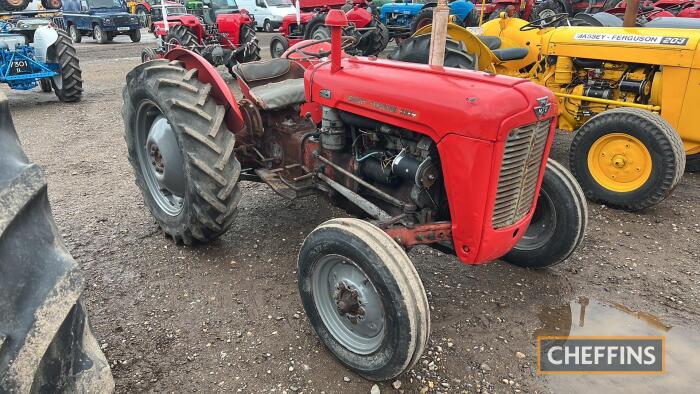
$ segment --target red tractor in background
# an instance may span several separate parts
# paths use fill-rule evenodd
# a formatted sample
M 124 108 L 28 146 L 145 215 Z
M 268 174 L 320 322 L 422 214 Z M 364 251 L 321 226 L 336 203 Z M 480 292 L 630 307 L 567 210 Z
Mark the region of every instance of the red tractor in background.
M 535 0 L 490 0 L 484 3 L 478 0 L 472 0 L 475 5 L 474 19 L 470 20 L 467 26 L 479 26 L 479 20 L 482 19 L 482 7 L 483 9 L 483 21 L 485 21 L 497 18 L 501 12 L 506 12 L 509 17 L 515 17 L 523 19 L 529 19 L 535 5 Z
M 347 53 L 367 56 L 376 55 L 385 49 L 389 41 L 389 32 L 387 28 L 370 9 L 368 3 L 364 0 L 352 0 L 353 2 L 342 0 L 299 0 L 300 11 L 299 22 L 296 15 L 292 14 L 285 16 L 279 29 L 280 34 L 275 35 L 271 38 L 270 53 L 273 58 L 278 58 L 291 46 L 304 40 L 326 40 L 330 38 L 330 31 L 325 22 L 326 17 L 331 9 L 343 9 L 350 24 L 344 31 L 344 35 L 356 37 L 355 47 L 347 48 Z
M 153 32 L 156 36 L 161 38 L 159 48 L 145 48 L 142 52 L 142 61 L 148 61 L 161 57 L 170 50 L 176 47 L 186 48 L 199 54 L 215 66 L 224 65 L 230 70 L 236 64 L 260 60 L 260 48 L 255 34 L 254 21 L 245 9 L 239 10 L 234 0 L 204 0 L 200 17 L 191 14 L 167 16 L 168 27 L 166 31 L 164 21 L 153 22 Z
M 138 16 L 140 22 L 143 27 L 150 27 L 153 22 L 160 21 L 162 20 L 162 0 L 140 0 L 142 1 L 128 3 L 130 11 Z M 166 0 L 165 5 L 167 9 L 166 13 L 169 15 L 174 15 L 187 14 L 186 8 L 182 3 L 175 1 L 170 1 Z
M 626 7 L 626 1 L 614 0 L 584 0 L 580 1 L 560 0 L 546 0 L 537 3 L 534 7 L 529 20 L 550 20 L 560 14 L 564 13 L 578 18 L 581 14 L 594 14 L 604 12 L 615 16 L 621 19 L 624 15 Z M 646 22 L 663 17 L 685 17 L 696 18 L 700 17 L 700 1 L 692 0 L 659 0 L 655 2 L 649 0 L 640 2 L 637 25 L 643 26 Z M 590 18 L 583 17 L 581 18 L 590 22 Z
M 349 23 L 344 11 L 330 9 L 325 19 L 332 38 L 296 44 L 290 58 L 314 60 L 305 62 L 281 58 L 237 65 L 233 68 L 242 96 L 239 100 L 215 68 L 195 52 L 176 47 L 160 59 L 140 64 L 127 75 L 122 113 L 130 162 L 146 205 L 163 231 L 176 242 L 188 245 L 213 241 L 223 235 L 234 223 L 243 180 L 265 183 L 281 196 L 291 200 L 314 194 L 356 211 L 360 218 L 331 219 L 310 232 L 300 249 L 297 268 L 299 292 L 307 317 L 321 340 L 342 364 L 371 380 L 390 380 L 418 362 L 427 344 L 430 328 L 430 306 L 420 278 L 405 250 L 421 244 L 450 253 L 466 264 L 480 264 L 500 258 L 524 267 L 540 268 L 563 262 L 582 240 L 587 220 L 585 196 L 573 177 L 565 168 L 548 158 L 556 127 L 557 103 L 552 91 L 526 80 L 477 72 L 348 55 L 341 50 L 354 47 L 356 37 L 341 37 Z M 322 49 L 330 40 L 331 50 Z

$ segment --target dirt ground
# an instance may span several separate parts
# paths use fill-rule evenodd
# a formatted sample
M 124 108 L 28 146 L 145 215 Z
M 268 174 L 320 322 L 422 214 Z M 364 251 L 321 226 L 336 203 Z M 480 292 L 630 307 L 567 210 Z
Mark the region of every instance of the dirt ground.
M 118 392 L 369 392 L 374 384 L 341 367 L 317 340 L 304 314 L 297 294 L 296 256 L 303 239 L 318 223 L 345 214 L 315 196 L 290 203 L 261 184 L 245 183 L 236 224 L 215 244 L 193 248 L 175 245 L 161 234 L 146 210 L 127 161 L 121 116 L 122 92 L 126 73 L 139 62 L 140 48 L 151 43 L 131 44 L 124 36 L 111 45 L 95 45 L 88 37 L 78 48 L 85 83 L 82 103 L 61 105 L 54 95 L 34 91 L 9 93 L 13 117 L 26 152 L 47 172 L 52 208 L 65 242 L 83 268 L 88 283 L 83 295 L 97 337 L 113 369 Z M 669 347 L 669 355 L 686 346 L 698 346 L 697 326 L 700 321 L 700 176 L 687 173 L 672 196 L 657 206 L 641 213 L 626 213 L 590 203 L 590 221 L 586 239 L 571 259 L 554 269 L 533 272 L 498 262 L 477 266 L 463 266 L 457 259 L 421 246 L 410 253 L 424 283 L 431 306 L 432 328 L 430 348 L 416 367 L 396 380 L 377 384 L 381 392 L 482 392 L 613 392 L 628 389 L 637 381 L 637 393 L 656 391 L 648 382 L 658 382 L 666 392 L 688 392 L 700 382 L 692 371 L 700 370 L 697 351 L 669 363 L 669 374 L 649 380 L 597 378 L 579 381 L 568 377 L 547 378 L 536 375 L 535 337 L 544 332 L 567 333 L 609 334 L 614 325 L 624 334 L 636 326 L 647 332 L 678 337 L 678 348 Z M 569 135 L 559 135 L 553 156 L 565 164 Z M 265 55 L 270 35 L 260 34 Z M 580 311 L 587 304 L 590 310 L 586 321 Z

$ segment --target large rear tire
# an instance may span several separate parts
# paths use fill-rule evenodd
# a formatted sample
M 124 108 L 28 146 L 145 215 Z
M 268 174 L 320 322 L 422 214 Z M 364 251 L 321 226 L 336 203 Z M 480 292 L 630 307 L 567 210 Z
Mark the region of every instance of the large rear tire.
M 376 17 L 375 16 L 367 27 L 374 27 L 370 34 L 369 33 L 366 39 L 370 41 L 366 44 L 366 49 L 362 51 L 362 56 L 375 56 L 381 53 L 387 46 L 390 40 L 388 28 Z
M 137 66 L 127 76 L 127 84 L 123 92 L 124 104 L 122 113 L 130 163 L 134 170 L 137 184 L 143 194 L 146 205 L 165 234 L 186 245 L 209 242 L 223 234 L 232 224 L 241 194 L 238 183 L 241 167 L 233 152 L 236 137 L 227 127 L 224 121 L 226 109 L 209 94 L 211 86 L 201 82 L 196 78 L 197 69 L 187 70 L 179 61 L 155 60 Z
M 109 366 L 89 326 L 87 316 L 79 298 L 85 285 L 80 266 L 73 259 L 64 245 L 52 216 L 48 200 L 46 179 L 38 165 L 29 162 L 21 148 L 10 116 L 7 98 L 0 93 L 0 304 L 0 392 L 7 393 L 52 392 L 68 393 L 75 392 L 110 392 L 115 388 Z
M 70 37 L 62 29 L 56 29 L 58 36 L 57 40 L 47 53 L 47 57 L 58 63 L 58 75 L 51 78 L 51 83 L 55 93 L 59 100 L 63 102 L 77 102 L 81 100 L 82 94 L 82 75 L 78 57 Z
M 189 49 L 195 52 L 199 53 L 199 49 L 200 45 L 197 37 L 190 29 L 183 25 L 176 25 L 170 28 L 165 38 L 165 42 L 171 46 L 165 49 L 169 50 L 178 45 L 184 48 Z
M 240 26 L 240 39 L 239 46 L 244 46 L 245 50 L 236 54 L 236 60 L 240 63 L 244 63 L 261 60 L 259 43 L 254 30 L 250 25 L 245 24 Z
M 433 7 L 428 7 L 421 10 L 416 16 L 411 26 L 411 35 L 413 35 L 416 31 L 425 26 L 432 24 L 433 16 L 433 11 L 434 11 Z
M 428 64 L 429 56 L 430 40 L 431 36 L 429 34 L 414 36 L 403 41 L 393 53 L 389 55 L 389 59 L 400 61 L 425 64 Z M 460 45 L 454 41 L 448 40 L 446 43 L 444 63 L 445 67 L 468 69 L 475 69 L 475 59 L 470 55 L 461 49 Z
M 664 200 L 674 189 L 683 175 L 686 159 L 681 138 L 669 123 L 658 114 L 635 108 L 616 108 L 597 115 L 588 120 L 575 134 L 569 152 L 570 168 L 589 199 L 631 211 L 635 211 L 650 207 Z
M 430 329 L 428 300 L 418 274 L 404 250 L 383 231 L 370 223 L 357 219 L 333 219 L 319 226 L 306 237 L 299 254 L 298 265 L 299 290 L 303 304 L 310 322 L 320 339 L 342 364 L 368 379 L 381 381 L 393 378 L 411 367 L 418 361 L 426 346 Z
M 544 268 L 553 266 L 566 260 L 580 244 L 583 240 L 588 219 L 587 204 L 584 193 L 573 176 L 564 166 L 549 158 L 544 175 L 542 185 L 532 221 L 522 238 L 510 252 L 504 256 L 503 260 L 518 266 L 529 268 Z

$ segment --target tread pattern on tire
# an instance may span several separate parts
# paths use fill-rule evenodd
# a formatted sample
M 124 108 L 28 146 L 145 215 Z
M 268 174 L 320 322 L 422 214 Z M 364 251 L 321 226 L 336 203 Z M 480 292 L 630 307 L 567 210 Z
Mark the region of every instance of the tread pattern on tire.
M 662 160 L 674 167 L 672 172 L 664 174 L 660 185 L 645 199 L 623 205 L 611 204 L 613 206 L 618 206 L 626 210 L 635 211 L 650 207 L 660 202 L 670 195 L 679 182 L 684 172 L 686 161 L 683 143 L 679 135 L 667 121 L 657 114 L 642 109 L 623 107 L 609 110 L 594 116 L 583 125 L 574 135 L 569 152 L 570 168 L 576 179 L 582 179 L 583 174 L 579 174 L 575 164 L 574 152 L 581 141 L 588 128 L 595 127 L 609 118 L 615 116 L 629 117 L 637 121 L 641 118 L 654 126 L 655 132 L 654 138 L 661 146 Z M 584 182 L 582 185 L 584 192 L 589 199 L 596 201 L 593 190 L 586 187 Z
M 22 11 L 26 9 L 31 1 L 32 0 L 25 0 L 21 2 L 18 6 L 15 6 L 10 3 L 6 0 L 0 0 L 0 8 L 1 10 L 10 11 Z
M 584 192 L 580 185 L 571 172 L 566 169 L 563 165 L 552 159 L 548 159 L 548 165 L 551 170 L 559 175 L 560 178 L 566 180 L 570 189 L 575 191 L 574 195 L 577 197 L 578 216 L 582 219 L 583 225 L 579 228 L 580 232 L 577 236 L 577 241 L 564 256 L 560 261 L 552 266 L 557 265 L 566 260 L 578 247 L 582 242 L 585 237 L 585 231 L 588 227 L 588 206 Z
M 248 49 L 242 56 L 241 59 L 238 59 L 240 63 L 250 62 L 253 61 L 257 61 L 261 59 L 260 52 L 261 51 L 258 40 L 256 36 L 253 28 L 246 24 L 240 26 L 239 46 L 249 44 Z
M 691 155 L 686 156 L 686 171 L 689 172 L 700 172 L 700 153 L 696 153 Z
M 130 119 L 136 115 L 131 102 L 131 91 L 137 85 L 142 84 L 160 99 L 159 103 L 164 114 L 170 114 L 169 119 L 184 152 L 185 170 L 191 183 L 188 187 L 188 194 L 193 211 L 183 231 L 177 232 L 160 225 L 164 232 L 178 242 L 190 245 L 195 241 L 208 242 L 225 232 L 233 221 L 241 193 L 238 183 L 241 166 L 233 153 L 235 134 L 229 131 L 224 121 L 226 109 L 209 95 L 211 86 L 196 79 L 196 69 L 186 70 L 182 62 L 159 59 L 140 65 L 129 74 L 123 94 L 124 98 L 123 116 L 125 124 L 125 138 L 129 147 L 129 159 L 137 174 L 141 171 L 135 148 L 130 141 L 134 138 Z M 142 177 L 137 176 L 137 184 L 144 194 L 150 193 Z
M 62 89 L 57 89 L 56 84 L 52 82 L 55 93 L 61 102 L 76 102 L 80 101 L 83 92 L 82 85 L 82 75 L 78 57 L 75 48 L 69 35 L 64 31 L 60 29 L 56 29 L 58 34 L 58 38 L 55 44 L 56 51 L 56 55 L 59 65 L 59 71 L 62 76 L 63 81 L 62 85 Z
M 424 19 L 429 18 L 432 22 L 433 15 L 433 11 L 434 13 L 433 7 L 427 7 L 425 8 L 424 8 L 418 13 L 414 19 L 413 23 L 411 25 L 411 35 L 412 35 L 416 32 L 419 22 Z
M 412 324 L 411 331 L 416 333 L 411 345 L 412 355 L 400 369 L 400 373 L 409 369 L 415 365 L 425 350 L 430 332 L 430 315 L 427 297 L 421 280 L 415 268 L 404 250 L 382 230 L 372 224 L 358 219 L 344 218 L 328 220 L 317 228 L 334 227 L 351 234 L 361 239 L 376 253 L 393 275 L 402 293 L 408 297 L 405 302 Z M 398 375 L 382 377 L 383 381 L 393 378 Z

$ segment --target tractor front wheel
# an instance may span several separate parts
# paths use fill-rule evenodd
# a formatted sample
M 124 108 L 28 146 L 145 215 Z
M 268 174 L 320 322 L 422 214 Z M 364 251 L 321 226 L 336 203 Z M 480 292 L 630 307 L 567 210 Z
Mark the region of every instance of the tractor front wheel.
M 155 49 L 151 47 L 147 47 L 142 50 L 141 55 L 141 59 L 142 63 L 157 59 L 158 55 Z
M 270 53 L 272 58 L 280 58 L 284 52 L 288 49 L 289 45 L 288 40 L 284 36 L 277 34 L 272 37 L 270 43 Z
M 367 222 L 357 219 L 333 219 L 322 224 L 307 236 L 300 250 L 298 262 L 298 283 L 302 302 L 310 322 L 320 339 L 342 364 L 369 380 L 388 380 L 411 368 L 419 359 L 425 348 L 430 330 L 428 301 L 418 273 L 403 249 L 381 229 Z
M 32 0 L 0 0 L 0 9 L 6 11 L 22 11 L 26 9 L 31 1 Z
M 58 36 L 57 40 L 52 47 L 56 50 L 49 52 L 57 58 L 54 59 L 58 66 L 58 75 L 51 77 L 51 84 L 56 95 L 61 102 L 76 102 L 80 101 L 82 94 L 82 76 L 78 58 L 70 37 L 62 30 L 56 29 Z
M 584 193 L 573 176 L 564 166 L 549 158 L 546 168 L 538 200 L 533 217 L 524 235 L 512 250 L 504 256 L 503 260 L 518 266 L 529 268 L 546 268 L 562 262 L 567 259 L 583 240 L 588 219 L 587 206 Z
M 196 69 L 189 70 L 179 61 L 169 62 L 163 59 L 141 64 L 128 73 L 126 86 L 123 93 L 124 105 L 122 113 L 129 159 L 135 173 L 137 187 L 141 189 L 145 202 L 163 232 L 179 243 L 191 245 L 197 242 L 205 243 L 216 239 L 232 225 L 241 193 L 238 183 L 241 167 L 233 152 L 236 137 L 227 127 L 225 122 L 226 108 L 218 103 L 210 94 L 211 86 L 198 80 Z
M 659 203 L 669 195 L 678 183 L 684 171 L 686 159 L 681 138 L 669 123 L 658 114 L 635 108 L 616 108 L 597 115 L 588 120 L 575 134 L 569 152 L 569 157 L 571 170 L 589 199 L 631 211 L 641 210 Z

